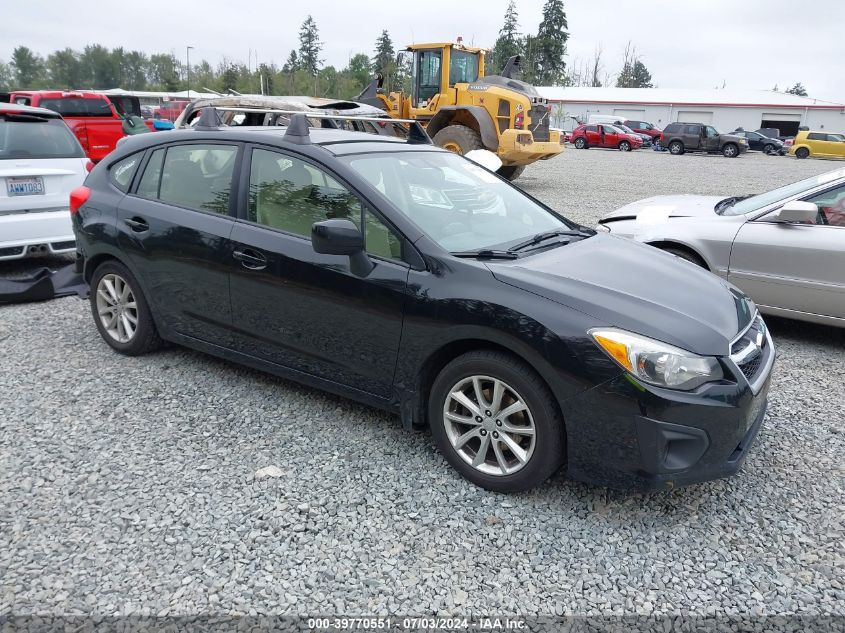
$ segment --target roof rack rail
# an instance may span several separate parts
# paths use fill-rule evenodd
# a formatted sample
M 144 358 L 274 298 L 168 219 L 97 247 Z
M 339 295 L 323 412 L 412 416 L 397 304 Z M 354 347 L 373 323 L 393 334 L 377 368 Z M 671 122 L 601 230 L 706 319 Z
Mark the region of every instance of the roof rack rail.
M 310 143 L 310 130 L 311 126 L 308 119 L 320 119 L 322 128 L 341 129 L 336 121 L 363 121 L 381 124 L 395 124 L 408 125 L 407 144 L 433 144 L 433 142 L 419 121 L 411 119 L 400 119 L 387 116 L 381 117 L 332 114 L 297 110 L 288 110 L 271 108 L 219 106 L 210 105 L 204 108 L 199 123 L 201 124 L 206 110 L 210 109 L 221 112 L 280 114 L 290 115 L 290 122 L 284 137 L 288 140 L 300 144 Z

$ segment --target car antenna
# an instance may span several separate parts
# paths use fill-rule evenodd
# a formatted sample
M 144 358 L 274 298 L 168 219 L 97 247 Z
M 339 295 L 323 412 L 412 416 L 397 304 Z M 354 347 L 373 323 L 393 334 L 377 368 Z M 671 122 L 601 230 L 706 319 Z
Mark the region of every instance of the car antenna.
M 216 108 L 212 107 L 203 108 L 199 119 L 194 129 L 205 129 L 203 130 L 219 129 L 223 124 L 222 119 Z
M 309 122 L 304 113 L 297 113 L 291 116 L 284 139 L 290 142 L 298 144 L 311 144 Z

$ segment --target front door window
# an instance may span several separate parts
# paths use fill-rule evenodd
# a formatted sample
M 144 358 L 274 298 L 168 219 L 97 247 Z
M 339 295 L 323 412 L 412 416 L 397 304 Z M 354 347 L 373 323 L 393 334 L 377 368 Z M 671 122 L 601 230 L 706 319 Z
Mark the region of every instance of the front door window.
M 439 50 L 423 50 L 417 52 L 416 75 L 414 102 L 414 107 L 426 107 L 431 99 L 440 92 L 441 80 L 442 52 Z

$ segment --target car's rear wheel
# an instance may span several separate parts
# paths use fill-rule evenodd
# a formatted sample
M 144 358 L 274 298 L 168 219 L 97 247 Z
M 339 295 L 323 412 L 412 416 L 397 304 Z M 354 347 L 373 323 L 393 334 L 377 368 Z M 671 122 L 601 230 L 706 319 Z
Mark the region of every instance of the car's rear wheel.
M 684 153 L 684 148 L 683 144 L 679 141 L 672 141 L 669 145 L 669 150 L 671 154 L 676 155 L 680 155 Z
M 510 181 L 514 181 L 523 173 L 527 166 L 504 166 L 500 167 L 497 171 L 498 174 Z
M 795 151 L 795 154 L 796 158 L 801 159 L 805 159 L 809 157 L 810 153 L 810 151 L 806 148 L 800 148 Z
M 499 492 L 511 492 L 525 490 L 540 484 L 558 469 L 564 459 L 564 440 L 563 425 L 554 400 L 545 384 L 529 366 L 508 354 L 494 351 L 473 351 L 460 356 L 445 367 L 437 377 L 430 391 L 428 417 L 438 448 L 451 465 L 470 481 L 487 489 Z
M 723 146 L 722 152 L 725 157 L 732 158 L 739 156 L 739 149 L 734 143 L 728 143 Z
M 575 148 L 580 149 L 585 149 L 587 146 L 585 139 L 582 137 L 580 137 L 575 140 L 574 144 Z
M 147 302 L 136 279 L 124 265 L 116 261 L 109 261 L 100 265 L 93 274 L 90 285 L 90 301 L 93 317 L 98 331 L 107 344 L 120 353 L 133 356 L 143 354 L 159 347 L 162 342 L 158 334 Z
M 619 149 L 622 151 L 627 152 L 631 151 L 631 144 L 627 141 L 623 141 L 619 143 Z

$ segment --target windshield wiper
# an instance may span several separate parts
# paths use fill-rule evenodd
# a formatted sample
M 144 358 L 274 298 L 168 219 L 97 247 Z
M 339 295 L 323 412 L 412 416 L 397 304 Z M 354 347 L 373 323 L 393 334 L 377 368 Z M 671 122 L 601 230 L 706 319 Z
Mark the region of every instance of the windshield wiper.
M 754 194 L 748 194 L 748 195 L 728 197 L 718 202 L 715 207 L 714 210 L 717 214 L 721 215 L 728 209 L 734 206 L 738 202 L 744 200 L 748 198 L 753 197 Z
M 499 259 L 514 259 L 518 258 L 518 255 L 510 250 L 479 249 L 481 250 L 452 252 L 453 256 L 465 258 L 476 258 Z
M 592 231 L 583 230 L 553 230 L 539 233 L 528 239 L 513 246 L 507 250 L 516 252 L 536 245 L 546 240 L 561 236 L 580 237 L 586 238 L 596 234 Z

